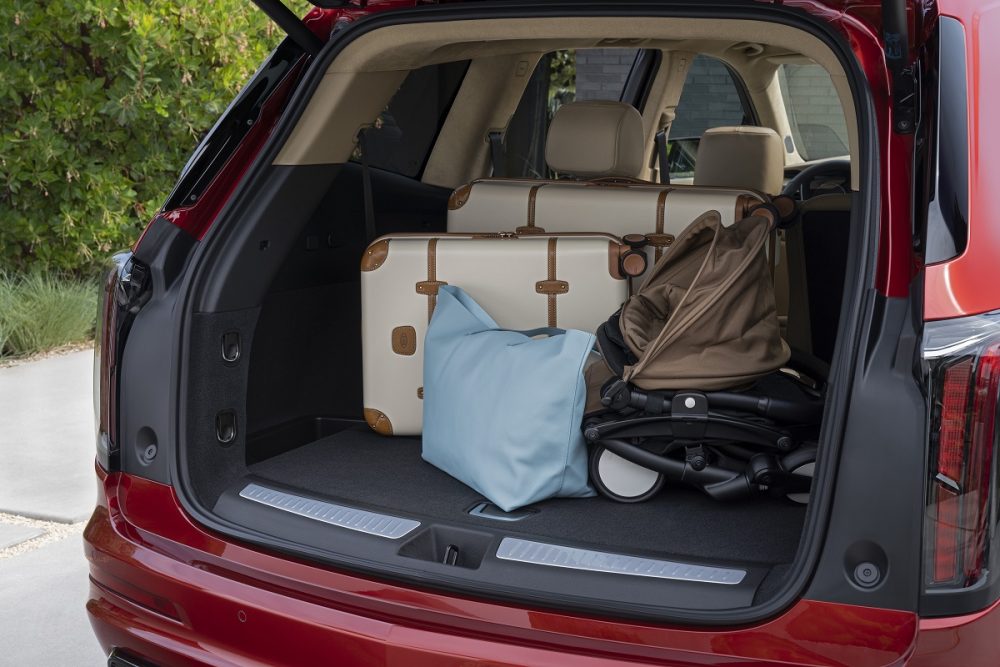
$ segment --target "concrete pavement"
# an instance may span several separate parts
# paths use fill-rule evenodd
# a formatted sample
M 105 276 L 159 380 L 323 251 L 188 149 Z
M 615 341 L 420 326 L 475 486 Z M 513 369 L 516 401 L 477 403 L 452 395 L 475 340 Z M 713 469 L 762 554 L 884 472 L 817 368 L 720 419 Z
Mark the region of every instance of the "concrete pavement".
M 92 633 L 84 608 L 88 587 L 88 567 L 81 544 L 83 521 L 91 514 L 96 498 L 92 393 L 92 350 L 59 355 L 0 368 L 0 648 L 0 665 L 106 665 L 106 660 Z
M 44 531 L 36 526 L 10 523 L 4 523 L 0 522 L 0 551 L 12 547 L 43 535 Z
M 92 395 L 92 375 L 93 351 L 85 350 L 46 358 L 0 369 L 0 512 L 46 520 L 70 523 L 85 520 L 92 511 L 96 497 L 96 484 L 93 467 L 95 448 Z
M 107 661 L 92 632 L 85 611 L 88 588 L 88 566 L 83 554 L 81 527 L 77 526 L 70 534 L 37 549 L 22 552 L 11 558 L 0 559 L 0 665 L 94 666 L 106 665 Z

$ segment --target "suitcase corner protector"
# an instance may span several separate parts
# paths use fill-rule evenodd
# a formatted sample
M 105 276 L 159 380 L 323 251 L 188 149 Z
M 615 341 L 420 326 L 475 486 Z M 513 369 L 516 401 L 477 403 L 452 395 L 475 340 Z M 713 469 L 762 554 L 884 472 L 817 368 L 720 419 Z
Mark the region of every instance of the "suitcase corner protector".
M 365 421 L 369 426 L 373 430 L 381 435 L 388 436 L 392 435 L 393 431 L 391 422 L 387 416 L 379 410 L 371 408 L 364 408 L 363 412 Z
M 467 202 L 471 193 L 473 183 L 467 183 L 456 188 L 449 197 L 447 204 L 448 210 L 451 211 L 457 210 L 463 207 Z
M 361 259 L 361 271 L 368 272 L 378 269 L 384 264 L 388 256 L 389 244 L 389 239 L 382 239 L 374 242 L 367 247 Z

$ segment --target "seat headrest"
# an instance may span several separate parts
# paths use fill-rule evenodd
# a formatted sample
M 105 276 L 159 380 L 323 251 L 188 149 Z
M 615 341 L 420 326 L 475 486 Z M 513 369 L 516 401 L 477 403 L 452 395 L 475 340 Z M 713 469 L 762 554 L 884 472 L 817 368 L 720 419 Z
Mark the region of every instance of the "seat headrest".
M 627 103 L 595 100 L 571 102 L 560 107 L 556 112 L 549 127 L 544 154 L 548 165 L 554 171 L 584 178 L 609 176 L 622 177 L 636 177 L 643 167 L 643 136 L 642 120 L 638 111 Z
M 774 130 L 764 127 L 748 126 L 712 127 L 702 135 L 698 148 L 693 183 L 697 186 L 719 186 L 750 189 L 773 195 L 780 193 L 783 185 L 784 153 L 782 140 Z

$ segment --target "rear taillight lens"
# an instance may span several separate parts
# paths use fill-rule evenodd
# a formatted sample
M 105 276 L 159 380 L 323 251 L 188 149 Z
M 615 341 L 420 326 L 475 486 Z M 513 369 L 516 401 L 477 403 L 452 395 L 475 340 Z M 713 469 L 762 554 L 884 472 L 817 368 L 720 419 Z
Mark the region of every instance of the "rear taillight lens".
M 148 298 L 149 290 L 149 275 L 146 267 L 133 260 L 131 252 L 122 252 L 113 256 L 103 284 L 99 302 L 95 348 L 93 390 L 96 431 L 97 462 L 107 471 L 118 470 L 118 374 L 124 340 L 135 314 Z
M 120 267 L 115 256 L 114 265 L 108 270 L 102 283 L 97 316 L 97 329 L 95 333 L 93 388 L 93 395 L 96 431 L 97 462 L 106 470 L 111 470 L 111 444 L 114 433 L 116 421 L 113 417 L 113 407 L 114 343 L 113 338 L 115 313 L 114 302 L 114 291 Z
M 925 331 L 924 357 L 929 384 L 928 393 L 931 403 L 929 430 L 929 477 L 925 526 L 925 582 L 929 590 L 964 589 L 974 586 L 986 573 L 991 543 L 996 531 L 996 469 L 998 390 L 1000 386 L 1000 314 L 992 314 L 927 324 Z

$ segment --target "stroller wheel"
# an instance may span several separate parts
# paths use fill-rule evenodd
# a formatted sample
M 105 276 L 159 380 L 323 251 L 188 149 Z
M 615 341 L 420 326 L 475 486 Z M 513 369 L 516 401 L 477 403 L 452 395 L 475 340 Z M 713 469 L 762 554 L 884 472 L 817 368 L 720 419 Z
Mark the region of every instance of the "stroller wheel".
M 811 480 L 814 475 L 816 453 L 814 449 L 802 449 L 788 455 L 782 462 L 782 465 L 790 476 L 795 476 L 806 477 Z M 786 496 L 790 501 L 801 504 L 808 504 L 810 493 L 806 491 L 795 492 L 787 493 Z
M 607 497 L 618 502 L 635 503 L 647 500 L 659 492 L 664 482 L 664 476 L 659 472 L 640 466 L 625 459 L 599 445 L 592 447 L 590 458 L 590 474 L 591 480 L 598 492 Z

